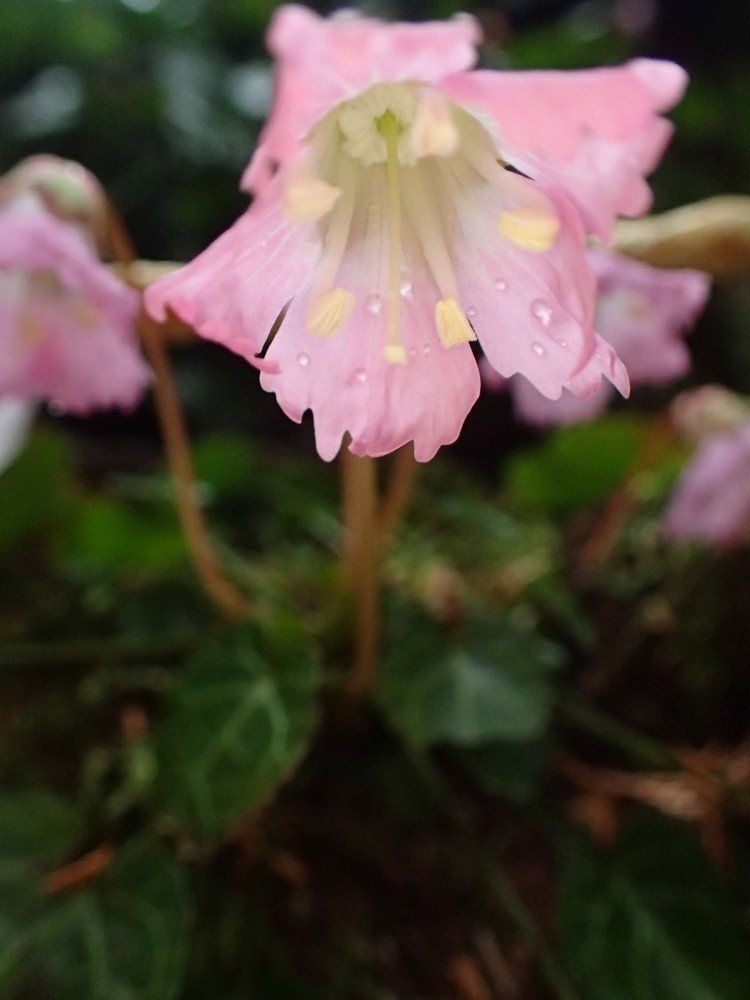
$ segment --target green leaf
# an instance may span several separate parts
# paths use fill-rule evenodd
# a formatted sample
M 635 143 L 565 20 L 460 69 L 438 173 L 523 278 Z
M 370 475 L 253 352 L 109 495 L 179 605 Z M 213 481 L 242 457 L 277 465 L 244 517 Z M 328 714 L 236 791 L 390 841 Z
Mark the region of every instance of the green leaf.
M 0 992 L 5 998 L 12 984 L 17 982 L 21 973 L 20 964 L 22 959 L 35 939 L 47 902 L 43 896 L 39 885 L 30 881 L 5 882 L 3 879 L 0 883 Z
M 0 478 L 0 554 L 21 542 L 30 534 L 59 521 L 66 511 L 72 496 L 71 456 L 67 443 L 62 436 L 49 432 L 39 432 L 31 438 L 22 452 Z
M 0 987 L 6 988 L 16 976 L 19 958 L 32 940 L 46 905 L 41 889 L 41 877 L 44 872 L 65 860 L 73 851 L 83 834 L 83 824 L 71 805 L 53 794 L 43 790 L 20 790 L 0 796 Z
M 223 433 L 217 433 L 203 438 L 194 445 L 194 461 L 197 480 L 206 483 L 212 495 L 224 499 L 245 495 L 258 478 L 259 458 L 256 450 L 247 438 Z
M 609 854 L 582 840 L 572 844 L 562 872 L 560 886 L 560 916 L 563 944 L 571 970 L 577 978 L 587 1000 L 745 1000 L 750 994 L 750 951 L 737 911 L 725 882 L 700 850 L 692 835 L 684 828 L 651 818 L 633 823 Z
M 317 680 L 316 662 L 308 642 L 295 622 L 280 619 L 271 626 L 243 626 L 196 654 L 189 662 L 173 694 L 159 737 L 160 776 L 159 783 L 166 811 L 185 823 L 201 841 L 214 841 L 271 792 L 293 770 L 309 746 L 316 719 L 315 689 Z
M 505 482 L 512 499 L 519 507 L 554 514 L 565 514 L 577 508 L 599 504 L 608 498 L 622 480 L 643 443 L 647 428 L 646 421 L 626 416 L 610 415 L 595 422 L 567 427 L 554 433 L 538 448 L 515 457 L 506 467 Z
M 516 804 L 524 804 L 530 801 L 538 794 L 549 765 L 550 753 L 550 741 L 542 739 L 528 742 L 494 742 L 460 751 L 460 760 L 466 770 L 480 788 L 488 794 L 508 799 Z
M 169 1000 L 179 995 L 185 971 L 191 903 L 185 872 L 161 847 L 144 839 L 128 844 L 92 887 L 53 904 L 38 926 L 37 939 L 29 958 L 29 971 L 48 980 L 53 998 L 84 1000 Z
M 167 571 L 182 564 L 185 558 L 185 544 L 173 514 L 169 510 L 166 520 L 152 512 L 140 512 L 115 499 L 104 496 L 95 496 L 79 505 L 66 537 L 64 551 L 69 560 L 80 560 L 114 570 L 148 570 L 152 572 Z
M 83 823 L 71 805 L 57 796 L 44 790 L 22 790 L 0 796 L 0 881 L 13 880 L 30 876 L 62 862 L 73 851 L 83 834 Z
M 413 610 L 400 612 L 391 630 L 390 649 L 384 660 L 378 686 L 378 702 L 395 728 L 414 746 L 421 748 L 444 742 L 470 747 L 498 740 L 530 742 L 544 733 L 549 717 L 553 699 L 552 675 L 562 662 L 560 648 L 508 618 L 478 617 L 456 632 L 447 632 L 426 616 Z

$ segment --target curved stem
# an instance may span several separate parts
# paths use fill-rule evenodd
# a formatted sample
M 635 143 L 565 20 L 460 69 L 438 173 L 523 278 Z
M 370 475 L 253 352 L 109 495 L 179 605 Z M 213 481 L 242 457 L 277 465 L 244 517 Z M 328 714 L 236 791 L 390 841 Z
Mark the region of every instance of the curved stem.
M 154 399 L 168 462 L 174 479 L 178 514 L 192 560 L 205 591 L 224 615 L 230 619 L 241 619 L 251 614 L 253 609 L 243 594 L 224 577 L 209 535 L 203 514 L 198 502 L 189 438 L 177 389 L 160 328 L 143 314 L 139 323 L 142 341 L 154 375 Z M 109 198 L 105 198 L 104 210 L 106 233 L 113 256 L 121 267 L 128 269 L 137 261 L 136 249 L 121 216 Z
M 379 529 L 381 541 L 383 545 L 387 544 L 390 535 L 400 520 L 407 507 L 413 491 L 416 472 L 416 463 L 412 446 L 408 444 L 397 451 L 393 458 L 390 476 L 379 512 Z
M 572 725 L 610 746 L 619 750 L 646 768 L 666 769 L 679 768 L 679 762 L 671 748 L 657 739 L 641 732 L 615 718 L 576 695 L 571 695 L 562 698 L 559 704 L 560 713 Z
M 162 341 L 158 327 L 144 319 L 142 331 L 142 338 L 148 358 L 154 373 L 154 398 L 168 462 L 174 479 L 178 514 L 192 560 L 205 591 L 225 616 L 231 619 L 238 619 L 249 616 L 253 609 L 243 594 L 225 578 L 210 539 L 203 513 L 198 502 L 194 470 L 187 431 L 177 389 L 166 349 Z
M 342 500 L 344 527 L 342 563 L 344 585 L 353 592 L 355 604 L 355 642 L 354 663 L 346 684 L 349 695 L 355 701 L 362 700 L 372 689 L 376 679 L 379 621 L 380 547 L 376 521 L 377 509 L 377 488 L 375 463 L 373 459 L 358 457 L 345 450 L 341 457 L 342 480 Z

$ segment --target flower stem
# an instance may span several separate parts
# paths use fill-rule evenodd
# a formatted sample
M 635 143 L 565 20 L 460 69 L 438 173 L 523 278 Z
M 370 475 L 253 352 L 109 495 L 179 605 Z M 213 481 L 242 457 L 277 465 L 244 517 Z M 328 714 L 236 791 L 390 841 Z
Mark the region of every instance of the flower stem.
M 194 566 L 205 591 L 222 613 L 232 621 L 251 615 L 253 609 L 243 594 L 224 577 L 209 535 L 198 499 L 188 433 L 176 385 L 160 327 L 142 314 L 139 332 L 154 375 L 154 398 L 166 454 L 175 484 L 176 502 L 182 528 Z M 120 267 L 128 269 L 138 260 L 132 239 L 117 209 L 109 198 L 105 198 L 105 227 L 111 253 Z
M 211 543 L 203 513 L 198 502 L 194 470 L 186 425 L 167 351 L 162 341 L 158 327 L 144 319 L 142 333 L 142 340 L 154 374 L 154 398 L 168 462 L 174 478 L 177 508 L 182 528 L 195 569 L 206 593 L 227 618 L 234 620 L 248 617 L 254 609 L 243 594 L 224 577 L 216 553 Z
M 377 490 L 375 461 L 368 457 L 358 457 L 345 450 L 342 455 L 342 498 L 344 529 L 342 564 L 344 585 L 353 592 L 355 604 L 355 641 L 354 662 L 346 686 L 351 700 L 360 701 L 372 690 L 376 679 L 379 623 L 380 548 L 376 522 L 377 508 Z
M 413 491 L 416 471 L 416 463 L 412 446 L 407 444 L 397 451 L 393 457 L 390 476 L 379 512 L 379 530 L 381 541 L 384 548 L 393 530 L 396 526 L 407 507 Z

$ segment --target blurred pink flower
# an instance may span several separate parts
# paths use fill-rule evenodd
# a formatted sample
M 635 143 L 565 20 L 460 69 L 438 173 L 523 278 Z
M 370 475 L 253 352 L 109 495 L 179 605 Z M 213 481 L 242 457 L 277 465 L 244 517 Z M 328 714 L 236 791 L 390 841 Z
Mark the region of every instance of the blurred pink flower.
M 617 214 L 639 215 L 651 205 L 645 175 L 656 166 L 672 130 L 660 114 L 679 100 L 686 74 L 674 64 L 640 59 L 616 68 L 574 72 L 464 72 L 475 62 L 479 26 L 465 15 L 444 23 L 387 25 L 348 11 L 326 20 L 295 4 L 276 11 L 267 40 L 278 65 L 273 110 L 242 183 L 256 198 L 244 216 L 191 264 L 149 288 L 146 307 L 159 320 L 171 309 L 204 336 L 226 345 L 262 370 L 261 383 L 294 421 L 313 410 L 318 451 L 325 460 L 335 456 L 347 431 L 353 453 L 380 456 L 414 440 L 416 459 L 429 460 L 440 446 L 454 441 L 481 385 L 470 342 L 478 337 L 490 364 L 505 377 L 522 372 L 546 397 L 558 398 L 564 386 L 582 397 L 596 390 L 603 374 L 625 395 L 629 384 L 623 364 L 593 330 L 594 277 L 585 252 L 587 234 L 610 238 Z M 269 331 L 286 308 L 275 336 L 266 348 Z
M 747 399 L 723 386 L 714 384 L 707 384 L 696 388 L 688 389 L 678 394 L 671 403 L 669 410 L 671 422 L 682 438 L 694 446 L 711 437 L 733 431 L 744 425 L 750 425 L 750 404 Z
M 730 547 L 745 541 L 750 534 L 750 422 L 732 431 L 710 437 L 704 440 L 678 482 L 665 516 L 665 533 L 672 539 L 702 541 L 712 545 Z
M 139 305 L 138 295 L 119 280 L 100 262 L 86 232 L 73 221 L 59 218 L 33 186 L 0 205 L 0 396 L 11 395 L 28 400 L 42 399 L 61 410 L 82 414 L 96 407 L 131 407 L 137 402 L 149 381 L 149 371 L 137 348 L 135 323 Z
M 25 443 L 34 413 L 34 405 L 13 397 L 6 397 L 0 400 L 0 474 L 13 462 Z
M 597 294 L 594 324 L 599 334 L 617 353 L 627 370 L 633 385 L 661 385 L 687 374 L 690 367 L 690 355 L 682 337 L 694 324 L 704 307 L 710 291 L 710 277 L 698 271 L 658 269 L 604 249 L 591 249 L 589 259 L 597 279 Z M 603 382 L 590 397 L 581 399 L 564 389 L 560 400 L 545 399 L 525 378 L 515 377 L 510 384 L 518 416 L 527 423 L 539 426 L 562 425 L 594 419 L 604 411 L 613 396 L 612 389 Z

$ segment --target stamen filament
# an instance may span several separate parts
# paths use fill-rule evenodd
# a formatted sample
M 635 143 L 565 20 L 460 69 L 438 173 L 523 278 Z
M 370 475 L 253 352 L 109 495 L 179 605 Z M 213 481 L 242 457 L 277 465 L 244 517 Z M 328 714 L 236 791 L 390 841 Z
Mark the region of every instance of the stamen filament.
M 315 274 L 315 281 L 311 291 L 306 324 L 308 331 L 328 338 L 338 332 L 350 316 L 354 306 L 354 296 L 343 288 L 332 289 L 348 244 L 355 203 L 357 180 L 354 170 L 344 171 L 340 186 L 341 193 L 337 198 L 330 215 L 323 243 L 323 252 Z
M 410 213 L 426 262 L 432 273 L 441 296 L 446 299 L 459 299 L 453 265 L 447 248 L 439 218 L 440 206 L 426 168 L 416 168 L 412 183 L 408 185 L 407 197 Z M 415 175 L 419 169 L 419 178 Z
M 340 183 L 341 193 L 331 211 L 323 243 L 323 252 L 316 272 L 311 301 L 331 290 L 340 267 L 347 246 L 355 204 L 356 188 L 356 172 L 350 169 Z

